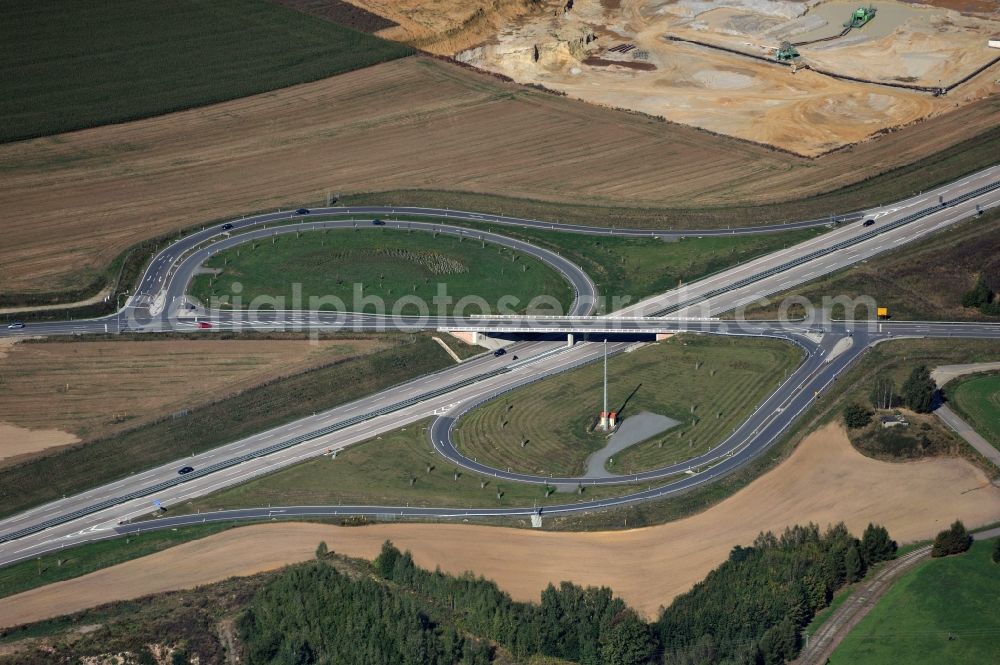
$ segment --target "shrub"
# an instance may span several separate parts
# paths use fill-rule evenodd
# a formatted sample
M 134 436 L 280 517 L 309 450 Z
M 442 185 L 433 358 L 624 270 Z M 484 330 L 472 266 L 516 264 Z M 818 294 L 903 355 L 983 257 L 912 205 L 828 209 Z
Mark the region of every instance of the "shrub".
M 846 406 L 843 413 L 843 419 L 846 426 L 850 428 L 861 428 L 866 426 L 871 422 L 872 412 L 857 403 L 853 403 Z
M 971 546 L 973 539 L 960 520 L 956 520 L 950 528 L 939 533 L 935 538 L 931 554 L 932 557 L 941 557 L 961 553 L 967 551 Z
M 992 303 L 994 294 L 988 286 L 983 276 L 980 276 L 976 284 L 973 289 L 965 293 L 962 298 L 962 306 L 968 308 L 981 308 Z

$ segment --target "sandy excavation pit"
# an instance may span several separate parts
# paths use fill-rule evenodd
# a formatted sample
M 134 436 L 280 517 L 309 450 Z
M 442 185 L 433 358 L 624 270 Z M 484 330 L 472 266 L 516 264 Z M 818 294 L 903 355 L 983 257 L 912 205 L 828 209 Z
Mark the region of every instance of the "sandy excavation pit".
M 945 96 L 837 79 L 808 68 L 888 83 L 938 87 L 955 82 L 1000 55 L 1000 51 L 988 47 L 988 38 L 1000 32 L 1000 11 L 967 15 L 946 7 L 909 4 L 893 1 L 876 3 L 877 15 L 869 24 L 838 39 L 799 47 L 800 56 L 794 69 L 668 38 L 675 37 L 708 43 L 771 59 L 782 41 L 800 42 L 838 34 L 859 1 L 843 0 L 576 0 L 570 12 L 561 11 L 562 3 L 546 3 L 546 10 L 523 13 L 507 18 L 491 39 L 457 54 L 459 60 L 525 83 L 536 83 L 592 103 L 644 112 L 674 121 L 812 156 L 863 140 L 886 129 L 906 125 L 1000 91 L 1000 63 Z

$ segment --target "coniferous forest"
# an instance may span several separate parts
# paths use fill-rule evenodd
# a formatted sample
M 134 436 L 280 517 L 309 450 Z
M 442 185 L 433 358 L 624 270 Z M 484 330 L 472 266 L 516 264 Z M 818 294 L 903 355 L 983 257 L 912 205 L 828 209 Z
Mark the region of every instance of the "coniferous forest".
M 669 665 L 777 665 L 793 659 L 799 652 L 801 631 L 841 586 L 861 579 L 871 565 L 895 556 L 896 545 L 883 527 L 870 525 L 858 540 L 840 523 L 823 532 L 815 525 L 793 527 L 780 534 L 762 533 L 750 547 L 735 546 L 728 559 L 689 592 L 673 600 L 653 623 L 648 623 L 607 588 L 583 588 L 567 582 L 544 589 L 538 603 L 517 602 L 491 582 L 468 574 L 458 577 L 416 567 L 411 556 L 385 542 L 370 575 L 344 574 L 328 563 L 325 544 L 317 550 L 318 561 L 290 568 L 259 589 L 237 623 L 249 665 L 420 664 L 481 664 L 502 658 L 523 662 L 534 656 L 546 656 L 587 665 L 628 665 L 650 663 Z

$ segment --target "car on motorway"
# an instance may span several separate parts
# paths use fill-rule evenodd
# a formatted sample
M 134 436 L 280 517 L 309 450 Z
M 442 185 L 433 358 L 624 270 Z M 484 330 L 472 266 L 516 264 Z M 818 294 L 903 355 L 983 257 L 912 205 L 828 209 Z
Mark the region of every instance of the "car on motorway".
M 372 224 L 376 226 L 382 226 L 386 223 L 382 220 L 377 218 L 372 220 Z
M 212 328 L 212 324 L 210 322 L 204 321 L 197 321 L 196 324 L 199 329 L 205 329 Z
M 310 213 L 310 210 L 306 208 L 300 208 L 295 211 L 296 216 L 297 215 L 306 215 Z
M 496 357 L 500 357 L 506 354 L 506 350 L 502 348 L 500 348 L 495 350 L 493 354 L 495 358 Z
M 194 471 L 194 468 L 190 466 L 185 466 L 179 469 L 178 469 L 177 473 L 180 475 L 185 475 Z
M 8 324 L 7 329 L 20 329 L 25 328 L 26 324 L 20 321 L 15 321 Z
M 233 229 L 233 224 L 231 223 L 224 223 L 221 228 L 224 230 L 229 230 Z
M 865 227 L 869 227 L 874 225 L 876 220 L 872 219 L 868 219 L 863 222 L 863 226 Z

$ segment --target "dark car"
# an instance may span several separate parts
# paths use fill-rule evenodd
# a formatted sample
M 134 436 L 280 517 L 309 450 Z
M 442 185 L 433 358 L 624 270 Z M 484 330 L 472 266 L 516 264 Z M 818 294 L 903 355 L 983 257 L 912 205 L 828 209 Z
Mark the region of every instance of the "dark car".
M 876 220 L 872 219 L 868 219 L 863 222 L 863 226 L 865 227 L 869 227 L 874 225 Z
M 179 468 L 177 473 L 181 475 L 184 475 L 190 473 L 194 471 L 194 468 L 190 466 L 186 466 L 181 468 Z
M 372 219 L 372 224 L 376 226 L 380 226 L 385 225 L 384 221 L 380 219 Z
M 7 328 L 10 329 L 21 329 L 25 327 L 25 323 L 24 323 L 20 321 L 15 321 L 8 324 Z
M 495 350 L 493 354 L 495 356 L 493 357 L 498 357 L 502 356 L 506 354 L 506 350 L 502 348 L 500 348 Z
M 224 230 L 230 230 L 234 227 L 232 223 L 224 223 L 221 228 Z
M 300 215 L 305 215 L 310 213 L 310 210 L 306 208 L 300 208 L 295 211 L 295 214 Z

